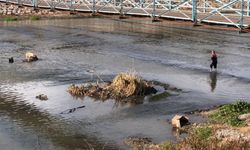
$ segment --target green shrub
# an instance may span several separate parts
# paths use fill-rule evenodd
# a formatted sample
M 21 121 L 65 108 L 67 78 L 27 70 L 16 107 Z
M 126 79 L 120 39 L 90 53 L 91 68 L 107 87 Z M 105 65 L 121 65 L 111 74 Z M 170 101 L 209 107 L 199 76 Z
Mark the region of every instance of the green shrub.
M 166 150 L 175 150 L 176 149 L 174 144 L 170 141 L 167 141 L 163 143 L 159 146 L 163 149 Z
M 206 127 L 199 127 L 201 128 L 196 128 L 194 132 L 197 137 L 202 140 L 207 140 L 212 134 L 212 128 Z
M 3 21 L 17 21 L 19 19 L 16 17 L 9 16 L 4 18 L 3 17 Z
M 225 105 L 219 108 L 218 111 L 215 112 L 209 115 L 209 118 L 213 121 L 221 123 L 225 123 L 234 126 L 244 126 L 245 124 L 245 122 L 238 119 L 238 116 L 242 114 L 249 113 L 250 113 L 250 104 L 246 102 L 242 101 L 237 101 L 234 103 Z
M 31 16 L 29 19 L 33 21 L 42 19 L 38 16 Z

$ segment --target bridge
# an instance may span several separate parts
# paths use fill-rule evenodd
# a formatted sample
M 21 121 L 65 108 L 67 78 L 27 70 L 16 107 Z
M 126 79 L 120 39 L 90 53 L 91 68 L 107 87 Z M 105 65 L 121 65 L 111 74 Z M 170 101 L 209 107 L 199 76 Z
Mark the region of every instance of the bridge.
M 153 20 L 157 20 L 160 18 L 177 19 L 191 21 L 195 24 L 205 23 L 209 23 L 227 25 L 234 26 L 242 30 L 245 27 L 249 27 L 250 21 L 250 0 L 0 0 L 0 2 L 11 3 L 19 5 L 30 6 L 35 8 L 33 9 L 41 8 L 45 8 L 53 10 L 58 9 L 63 10 L 67 10 L 72 12 L 76 11 L 83 12 L 89 12 L 93 14 L 100 13 L 104 13 L 117 14 L 121 16 L 131 15 L 146 16 L 152 17 Z

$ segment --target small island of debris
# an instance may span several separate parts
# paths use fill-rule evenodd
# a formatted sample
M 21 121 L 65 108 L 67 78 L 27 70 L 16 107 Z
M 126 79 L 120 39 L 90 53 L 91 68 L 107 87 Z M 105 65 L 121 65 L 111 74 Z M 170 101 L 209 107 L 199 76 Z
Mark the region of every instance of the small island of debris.
M 100 84 L 90 84 L 85 86 L 83 85 L 80 86 L 72 85 L 68 88 L 68 91 L 71 95 L 80 97 L 87 96 L 102 100 L 111 99 L 120 100 L 135 96 L 144 96 L 157 93 L 157 91 L 153 86 L 152 82 L 141 79 L 139 76 L 133 73 L 120 73 L 111 81 L 113 82 L 107 82 Z

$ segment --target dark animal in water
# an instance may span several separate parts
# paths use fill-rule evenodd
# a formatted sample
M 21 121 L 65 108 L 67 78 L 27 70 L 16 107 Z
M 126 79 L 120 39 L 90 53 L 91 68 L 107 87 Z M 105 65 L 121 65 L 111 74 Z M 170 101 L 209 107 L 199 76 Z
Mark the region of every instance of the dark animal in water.
M 9 63 L 14 63 L 14 58 L 12 57 L 10 58 L 9 59 Z

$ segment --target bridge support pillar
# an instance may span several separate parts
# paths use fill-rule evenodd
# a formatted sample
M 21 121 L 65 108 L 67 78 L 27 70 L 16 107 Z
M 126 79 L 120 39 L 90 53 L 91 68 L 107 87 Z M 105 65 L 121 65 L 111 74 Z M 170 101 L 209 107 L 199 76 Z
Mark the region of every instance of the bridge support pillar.
M 73 0 L 71 0 L 70 3 L 70 14 L 74 14 L 73 4 Z
M 38 6 L 38 4 L 37 0 L 32 0 L 33 9 L 36 10 L 37 10 Z
M 247 15 L 250 16 L 250 0 L 247 0 Z
M 206 11 L 206 0 L 203 0 L 203 13 L 207 12 Z
M 171 10 L 172 8 L 172 0 L 169 0 L 168 9 Z
M 23 4 L 21 4 L 21 0 L 18 0 L 17 3 L 18 3 L 18 7 L 19 7 Z
M 244 0 L 241 0 L 241 11 L 240 24 L 240 30 L 242 31 L 244 27 L 243 25 L 244 23 Z
M 152 17 L 153 20 L 151 21 L 156 21 L 156 0 L 153 0 L 153 4 Z
M 140 7 L 143 8 L 144 6 L 145 1 L 144 0 L 140 0 Z
M 192 0 L 192 20 L 194 23 L 195 26 L 197 23 L 197 0 Z
M 120 17 L 118 18 L 122 19 L 126 17 L 125 16 L 123 9 L 123 0 L 120 0 Z
M 96 1 L 94 0 L 92 0 L 93 5 L 92 6 L 92 15 L 96 15 Z

